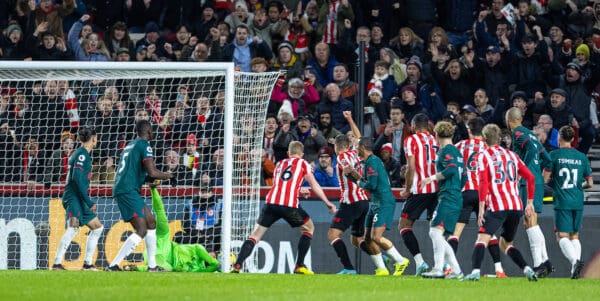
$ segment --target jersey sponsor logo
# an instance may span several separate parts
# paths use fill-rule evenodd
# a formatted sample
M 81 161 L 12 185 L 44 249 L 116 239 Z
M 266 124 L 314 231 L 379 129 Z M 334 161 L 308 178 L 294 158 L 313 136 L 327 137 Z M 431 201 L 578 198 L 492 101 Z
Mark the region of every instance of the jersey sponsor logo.
M 378 174 L 373 168 L 369 166 L 367 169 L 367 176 L 377 176 Z
M 445 161 L 449 161 L 453 159 L 452 155 L 448 154 L 446 154 L 445 157 Z
M 83 155 L 79 155 L 78 158 L 79 161 L 84 161 L 85 160 L 85 156 Z
M 524 133 L 520 131 L 516 131 L 515 134 L 516 137 L 519 138 L 524 134 Z

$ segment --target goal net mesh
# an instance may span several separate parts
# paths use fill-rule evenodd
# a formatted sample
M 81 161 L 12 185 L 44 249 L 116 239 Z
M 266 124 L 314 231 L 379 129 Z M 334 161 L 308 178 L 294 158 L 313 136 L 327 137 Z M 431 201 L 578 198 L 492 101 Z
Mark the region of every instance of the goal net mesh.
M 237 253 L 240 244 L 250 233 L 258 215 L 260 200 L 263 128 L 271 92 L 278 73 L 235 73 L 233 82 L 228 82 L 225 67 L 221 70 L 136 69 L 120 70 L 96 64 L 97 68 L 75 68 L 71 70 L 34 68 L 22 70 L 0 68 L 0 269 L 45 269 L 52 265 L 58 244 L 66 226 L 66 218 L 61 199 L 70 155 L 78 146 L 77 129 L 82 126 L 93 126 L 98 134 L 98 146 L 92 153 L 93 166 L 89 193 L 97 206 L 97 214 L 105 228 L 94 257 L 96 266 L 107 266 L 134 228 L 121 220 L 119 209 L 111 194 L 120 153 L 127 143 L 136 138 L 134 128 L 136 120 L 147 119 L 153 124 L 154 137 L 150 143 L 154 150 L 154 159 L 158 169 L 175 175 L 171 180 L 163 181 L 158 189 L 163 198 L 173 240 L 178 243 L 201 244 L 216 255 Z M 83 263 L 88 227 L 80 227 L 63 260 L 66 269 L 80 269 Z M 224 205 L 224 164 L 232 162 L 230 207 Z M 232 119 L 232 158 L 226 158 L 225 148 L 228 117 Z M 143 264 L 143 242 L 122 264 Z M 233 116 L 227 115 L 226 88 L 233 85 Z M 226 207 L 231 209 L 231 231 L 223 231 L 223 211 Z M 148 187 L 144 186 L 141 191 L 149 207 L 151 203 Z M 222 250 L 223 242 L 237 249 Z M 227 238 L 220 233 L 231 233 Z

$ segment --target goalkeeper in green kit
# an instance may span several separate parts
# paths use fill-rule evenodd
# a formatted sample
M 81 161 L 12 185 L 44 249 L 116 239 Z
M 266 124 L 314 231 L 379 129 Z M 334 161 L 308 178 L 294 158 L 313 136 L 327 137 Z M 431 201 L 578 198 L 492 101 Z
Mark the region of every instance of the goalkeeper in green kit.
M 210 255 L 202 245 L 198 244 L 179 244 L 171 241 L 171 236 L 168 219 L 166 215 L 162 199 L 155 185 L 151 183 L 150 188 L 152 196 L 152 207 L 155 213 L 156 219 L 156 261 L 158 266 L 163 267 L 166 271 L 181 272 L 214 272 L 220 270 L 220 264 L 218 260 Z M 143 271 L 147 269 L 146 265 L 141 267 L 137 267 L 133 270 Z

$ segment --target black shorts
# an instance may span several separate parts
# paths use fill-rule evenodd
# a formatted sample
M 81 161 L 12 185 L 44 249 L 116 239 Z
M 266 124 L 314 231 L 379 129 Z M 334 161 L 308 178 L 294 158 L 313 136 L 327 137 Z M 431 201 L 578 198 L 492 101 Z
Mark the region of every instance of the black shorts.
M 291 227 L 298 227 L 304 224 L 310 220 L 309 215 L 299 206 L 298 208 L 294 208 L 286 206 L 275 205 L 271 204 L 266 204 L 263 208 L 257 222 L 260 225 L 268 228 L 274 223 L 282 217 Z
M 504 240 L 511 243 L 514 239 L 523 215 L 523 211 L 510 210 L 506 211 L 498 211 L 494 212 L 487 210 L 484 216 L 485 220 L 483 226 L 479 228 L 479 233 L 485 233 L 490 235 L 494 235 L 501 227 L 503 230 L 500 236 L 504 238 Z
M 459 216 L 458 223 L 468 224 L 471 216 L 471 213 L 475 213 L 476 218 L 479 210 L 479 200 L 478 191 L 474 190 L 468 190 L 463 192 L 462 191 L 463 201 L 463 207 Z
M 334 217 L 331 223 L 330 228 L 338 229 L 344 231 L 350 227 L 351 227 L 351 235 L 353 236 L 360 237 L 364 235 L 365 227 L 365 217 L 368 211 L 369 207 L 369 203 L 366 199 L 365 201 L 361 201 L 350 204 L 346 204 L 342 203 L 339 208 Z
M 427 210 L 427 220 L 431 220 L 434 211 L 437 206 L 438 202 L 438 193 L 428 193 L 426 194 L 411 194 L 410 196 L 404 204 L 402 209 L 401 218 L 409 219 L 413 221 L 419 219 L 423 212 L 423 211 Z

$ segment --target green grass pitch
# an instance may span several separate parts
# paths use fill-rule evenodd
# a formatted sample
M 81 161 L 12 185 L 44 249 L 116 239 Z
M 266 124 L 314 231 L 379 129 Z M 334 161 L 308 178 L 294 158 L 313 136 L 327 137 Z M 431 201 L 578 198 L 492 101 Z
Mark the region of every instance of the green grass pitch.
M 311 276 L 300 275 L 262 274 L 219 274 L 115 272 L 49 271 L 0 271 L 0 300 L 15 300 L 19 301 L 32 300 L 166 300 L 307 300 L 311 301 L 330 300 L 456 300 L 464 301 L 475 300 L 562 300 L 598 300 L 600 293 L 600 280 L 584 279 L 575 280 L 567 279 L 541 279 L 537 282 L 528 282 L 525 278 L 517 277 L 506 279 L 483 278 L 478 282 L 461 282 L 454 280 L 443 280 L 423 279 L 412 276 L 392 277 L 378 277 L 367 275 L 328 275 L 324 274 Z

